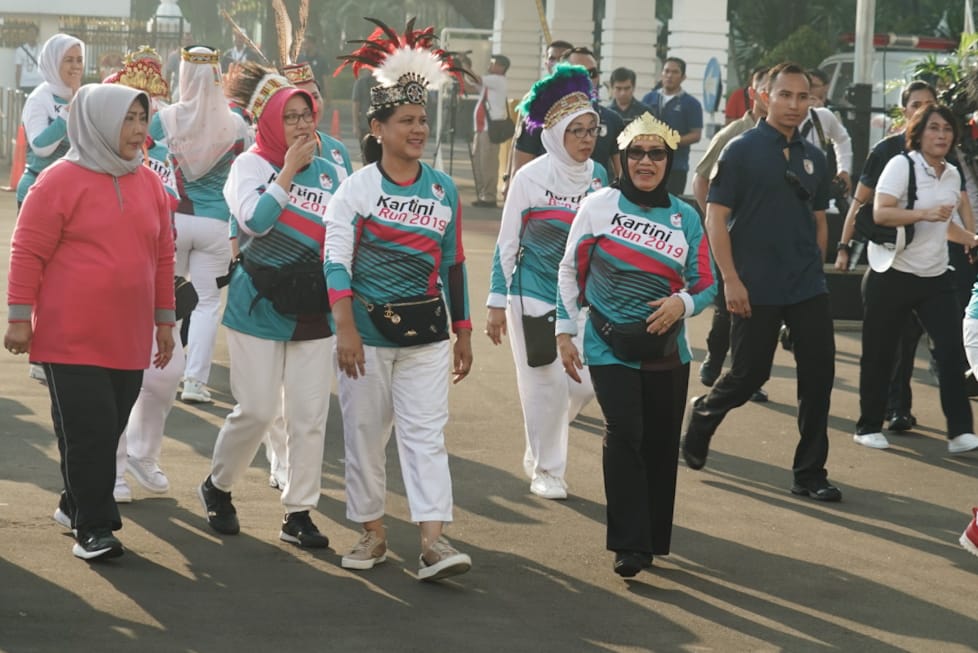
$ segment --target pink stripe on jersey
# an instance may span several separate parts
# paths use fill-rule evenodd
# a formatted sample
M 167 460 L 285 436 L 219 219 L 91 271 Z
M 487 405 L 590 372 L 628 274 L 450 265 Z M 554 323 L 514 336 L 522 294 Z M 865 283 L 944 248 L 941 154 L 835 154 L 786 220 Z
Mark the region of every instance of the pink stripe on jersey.
M 685 284 L 679 273 L 676 269 L 661 262 L 653 256 L 637 250 L 626 244 L 610 238 L 602 238 L 597 245 L 610 257 L 623 261 L 643 271 L 655 274 L 669 281 L 670 291 L 675 292 L 683 288 Z

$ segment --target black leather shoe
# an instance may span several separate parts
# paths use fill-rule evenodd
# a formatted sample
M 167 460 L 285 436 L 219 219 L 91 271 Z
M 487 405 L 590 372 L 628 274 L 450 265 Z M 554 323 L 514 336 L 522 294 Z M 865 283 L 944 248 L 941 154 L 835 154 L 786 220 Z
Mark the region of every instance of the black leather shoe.
M 649 559 L 649 555 L 634 552 L 616 552 L 613 567 L 615 573 L 624 578 L 631 578 L 638 574 L 646 565 L 646 563 Z
M 750 398 L 751 402 L 759 403 L 763 403 L 768 402 L 768 394 L 762 387 L 753 393 Z
M 841 501 L 842 497 L 841 491 L 826 480 L 822 480 L 808 483 L 801 483 L 796 481 L 791 489 L 792 494 L 802 496 L 806 496 L 818 501 L 829 502 L 836 502 Z
M 909 412 L 907 413 L 893 413 L 889 418 L 888 430 L 892 432 L 902 432 L 910 430 L 917 424 L 917 419 Z
M 681 450 L 683 458 L 689 468 L 696 470 L 700 470 L 705 466 L 709 448 L 709 437 L 695 434 L 691 432 L 687 432 L 682 441 Z
M 712 387 L 718 378 L 721 372 L 720 366 L 713 364 L 709 355 L 707 355 L 702 364 L 699 371 L 699 377 L 702 384 L 708 387 Z

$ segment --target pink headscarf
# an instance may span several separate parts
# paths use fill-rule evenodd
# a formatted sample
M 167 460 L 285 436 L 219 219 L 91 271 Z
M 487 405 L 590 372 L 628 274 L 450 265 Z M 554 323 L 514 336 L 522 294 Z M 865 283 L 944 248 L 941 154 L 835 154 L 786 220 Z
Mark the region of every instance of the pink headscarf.
M 285 136 L 284 115 L 285 106 L 292 97 L 300 95 L 304 98 L 313 114 L 314 125 L 318 123 L 313 98 L 307 91 L 296 88 L 284 88 L 274 93 L 261 113 L 257 123 L 256 144 L 250 149 L 257 154 L 279 168 L 283 167 L 285 156 L 288 146 Z

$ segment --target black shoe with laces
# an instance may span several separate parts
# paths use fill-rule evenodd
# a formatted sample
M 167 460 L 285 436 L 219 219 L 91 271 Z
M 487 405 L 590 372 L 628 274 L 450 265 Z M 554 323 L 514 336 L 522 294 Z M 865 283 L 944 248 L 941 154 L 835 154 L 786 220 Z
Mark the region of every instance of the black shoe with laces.
M 210 476 L 198 487 L 198 494 L 205 510 L 208 523 L 216 531 L 223 534 L 232 535 L 238 534 L 240 530 L 239 522 L 236 514 L 236 510 L 231 501 L 231 493 L 222 491 L 213 485 Z
M 123 554 L 123 547 L 120 541 L 112 535 L 111 529 L 97 529 L 78 534 L 76 542 L 73 546 L 72 553 L 77 557 L 85 560 L 106 559 L 118 557 Z
M 282 524 L 280 535 L 281 540 L 306 548 L 325 548 L 329 546 L 329 539 L 319 531 L 310 518 L 308 510 L 286 514 Z
M 791 489 L 792 494 L 802 496 L 806 496 L 818 501 L 829 502 L 837 502 L 842 500 L 842 492 L 825 479 L 804 483 L 796 481 Z

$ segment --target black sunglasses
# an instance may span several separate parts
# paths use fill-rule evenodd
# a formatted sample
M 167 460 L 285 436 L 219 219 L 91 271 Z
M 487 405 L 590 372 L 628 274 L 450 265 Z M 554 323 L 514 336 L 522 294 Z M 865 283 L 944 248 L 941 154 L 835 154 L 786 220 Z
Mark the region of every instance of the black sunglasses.
M 600 73 L 598 69 L 596 68 L 590 68 L 588 69 L 587 70 L 588 74 L 591 79 L 595 79 L 599 77 Z
M 640 162 L 644 157 L 648 157 L 649 160 L 657 162 L 665 160 L 668 154 L 667 150 L 663 148 L 657 148 L 646 150 L 636 147 L 631 147 L 626 150 L 626 157 L 633 161 Z
M 789 169 L 786 169 L 784 177 L 788 184 L 793 187 L 798 198 L 803 201 L 807 201 L 811 199 L 812 195 L 808 189 L 804 186 L 796 173 Z

